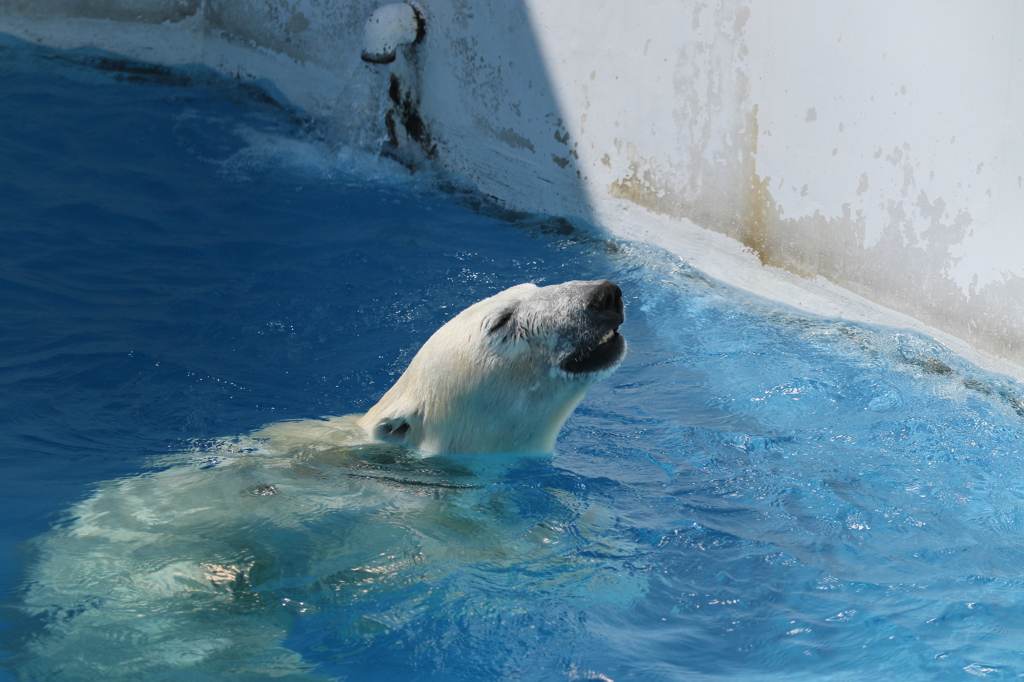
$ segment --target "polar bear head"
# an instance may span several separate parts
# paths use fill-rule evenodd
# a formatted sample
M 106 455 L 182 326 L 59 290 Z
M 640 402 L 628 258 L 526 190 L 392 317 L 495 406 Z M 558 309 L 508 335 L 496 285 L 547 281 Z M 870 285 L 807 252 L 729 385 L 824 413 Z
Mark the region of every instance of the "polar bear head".
M 468 307 L 430 337 L 392 388 L 358 422 L 372 438 L 434 453 L 551 453 L 558 431 L 588 389 L 596 381 L 612 373 L 625 354 L 625 341 L 617 331 L 624 318 L 621 289 L 609 280 L 574 281 L 542 288 L 529 283 L 515 286 Z

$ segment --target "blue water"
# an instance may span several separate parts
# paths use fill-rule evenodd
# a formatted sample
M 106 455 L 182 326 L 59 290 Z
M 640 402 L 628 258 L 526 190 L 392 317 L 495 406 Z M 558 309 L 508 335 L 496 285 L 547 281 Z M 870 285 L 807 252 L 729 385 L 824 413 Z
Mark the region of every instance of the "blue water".
M 318 124 L 256 88 L 197 69 L 157 69 L 90 52 L 55 52 L 4 39 L 0 47 L 0 447 L 5 485 L 0 507 L 3 664 L 12 678 L 43 679 L 62 662 L 30 660 L 55 625 L 19 608 L 51 529 L 73 523 L 64 512 L 116 481 L 133 482 L 167 466 L 161 455 L 214 447 L 210 443 L 280 420 L 364 411 L 389 386 L 428 335 L 464 306 L 515 283 L 609 277 L 626 292 L 629 355 L 617 374 L 593 388 L 562 432 L 555 456 L 524 462 L 467 494 L 435 492 L 436 498 L 487 532 L 436 531 L 459 552 L 440 564 L 400 569 L 357 594 L 325 579 L 263 585 L 244 614 L 282 627 L 283 647 L 300 655 L 310 676 L 342 680 L 458 680 L 1009 679 L 1024 675 L 1024 386 L 980 369 L 920 334 L 817 318 L 721 285 L 657 249 L 605 240 L 596 229 L 557 219 L 507 213 L 438 179 L 320 138 Z M 316 533 L 264 537 L 267 554 L 298 558 Z M 244 679 L 216 660 L 165 675 L 171 679 Z

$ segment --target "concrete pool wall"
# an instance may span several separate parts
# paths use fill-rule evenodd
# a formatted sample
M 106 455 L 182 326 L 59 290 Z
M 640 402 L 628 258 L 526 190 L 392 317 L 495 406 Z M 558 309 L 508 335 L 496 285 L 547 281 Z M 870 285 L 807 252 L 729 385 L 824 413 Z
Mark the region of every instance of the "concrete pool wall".
M 716 277 L 824 314 L 927 326 L 960 350 L 972 348 L 1020 377 L 1024 363 L 1024 9 L 1016 3 L 865 2 L 845 5 L 798 0 L 779 3 L 594 0 L 414 0 L 426 26 L 421 42 L 402 48 L 391 65 L 368 64 L 359 60 L 364 24 L 381 2 L 299 0 L 0 0 L 0 31 L 63 49 L 90 45 L 138 59 L 168 64 L 201 63 L 242 78 L 264 79 L 295 104 L 333 122 L 340 138 L 370 147 L 383 139 L 403 154 L 426 155 L 511 208 L 580 217 L 618 234 L 661 244 Z

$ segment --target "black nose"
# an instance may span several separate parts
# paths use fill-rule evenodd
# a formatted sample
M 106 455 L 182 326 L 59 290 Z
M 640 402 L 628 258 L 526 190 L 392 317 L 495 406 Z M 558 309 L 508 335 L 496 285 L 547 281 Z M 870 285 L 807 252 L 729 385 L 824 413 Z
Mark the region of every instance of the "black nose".
M 612 282 L 607 280 L 601 280 L 595 284 L 594 288 L 590 293 L 590 298 L 588 302 L 588 308 L 595 311 L 606 313 L 611 313 L 618 317 L 619 323 L 624 322 L 624 309 L 621 290 L 619 286 Z

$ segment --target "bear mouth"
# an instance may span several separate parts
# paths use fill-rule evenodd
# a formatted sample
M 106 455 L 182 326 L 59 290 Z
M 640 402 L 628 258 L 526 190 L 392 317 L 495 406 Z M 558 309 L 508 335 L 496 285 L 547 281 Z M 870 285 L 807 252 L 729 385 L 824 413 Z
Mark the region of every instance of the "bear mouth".
M 585 374 L 604 370 L 614 366 L 621 360 L 625 350 L 625 340 L 618 332 L 618 326 L 610 329 L 594 344 L 582 345 L 562 361 L 560 365 L 561 369 L 570 374 Z

